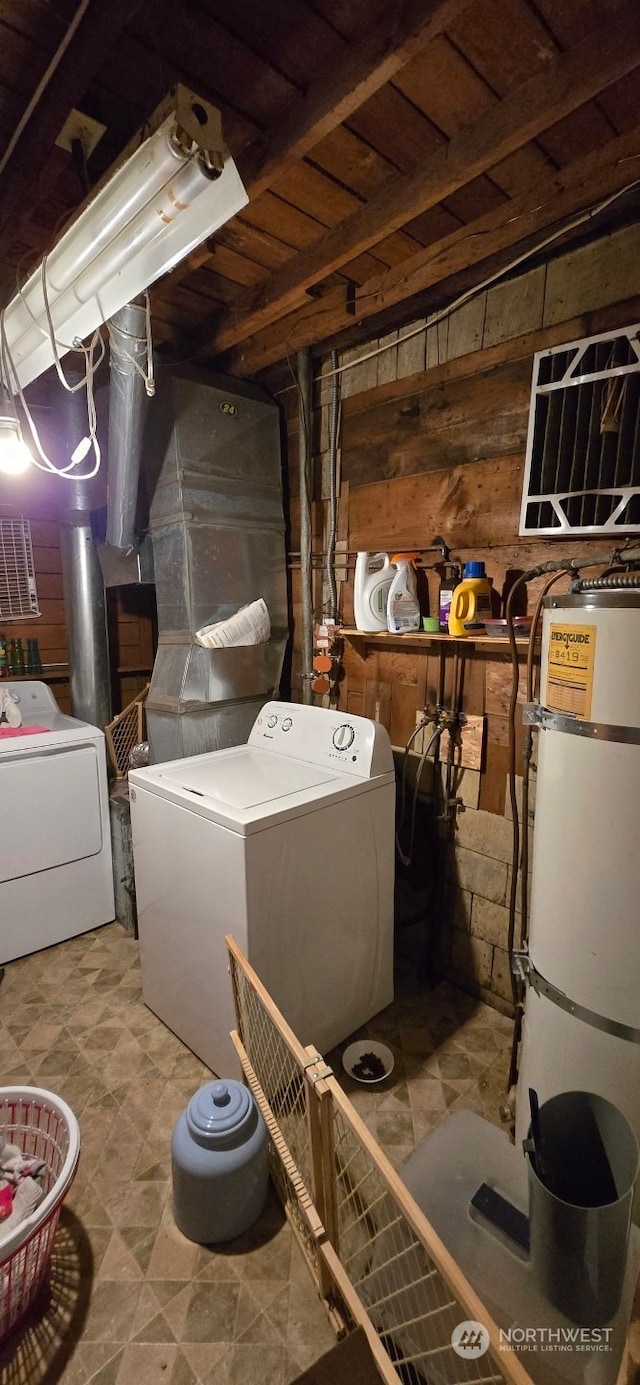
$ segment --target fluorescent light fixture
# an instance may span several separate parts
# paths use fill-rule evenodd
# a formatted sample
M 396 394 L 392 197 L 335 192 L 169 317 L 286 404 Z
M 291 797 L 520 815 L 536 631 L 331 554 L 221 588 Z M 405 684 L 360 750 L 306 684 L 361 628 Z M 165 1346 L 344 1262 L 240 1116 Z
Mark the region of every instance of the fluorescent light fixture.
M 223 143 L 219 112 L 182 86 L 169 97 L 170 113 L 115 171 L 61 237 L 4 312 L 4 328 L 15 375 L 23 388 L 54 363 L 53 329 L 59 357 L 180 262 L 247 203 L 248 198 L 236 168 Z
M 19 422 L 15 414 L 11 397 L 4 388 L 0 388 L 0 474 L 16 476 L 27 470 L 33 459 L 30 451 L 23 439 Z

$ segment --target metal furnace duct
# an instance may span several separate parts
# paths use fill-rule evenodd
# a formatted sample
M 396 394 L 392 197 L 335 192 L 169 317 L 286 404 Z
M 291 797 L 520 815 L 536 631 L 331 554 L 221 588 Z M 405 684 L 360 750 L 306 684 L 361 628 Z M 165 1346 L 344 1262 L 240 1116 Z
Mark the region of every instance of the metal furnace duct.
M 159 642 L 147 704 L 147 723 L 152 759 L 155 763 L 245 742 L 259 708 L 278 692 L 288 629 L 286 570 L 278 408 L 258 388 L 192 368 L 159 372 L 156 397 L 148 415 L 145 439 L 145 462 L 156 585 Z M 272 637 L 266 644 L 213 650 L 203 648 L 194 637 L 200 626 L 226 618 L 260 596 L 268 605 Z
M 105 593 L 91 522 L 91 513 L 105 506 L 105 474 L 102 468 L 95 477 L 85 482 L 81 478 L 59 480 L 57 498 L 60 533 L 65 617 L 67 628 L 72 713 L 76 717 L 102 729 L 111 719 L 110 668 Z M 74 448 L 86 432 L 87 422 L 84 392 L 70 393 L 56 394 L 55 411 L 61 422 L 61 432 L 53 434 L 47 442 L 62 466 L 67 464 Z M 67 370 L 67 377 L 76 382 L 80 375 Z
M 110 676 L 104 586 L 88 515 L 84 521 L 64 522 L 60 527 L 62 566 L 69 655 L 70 683 L 72 710 L 74 716 L 102 729 L 111 719 Z
M 127 305 L 114 315 L 109 324 L 110 352 L 110 376 L 106 543 L 125 554 L 136 546 L 136 531 L 135 527 L 141 454 L 147 399 L 142 371 L 147 356 L 147 322 L 145 304 L 135 302 Z

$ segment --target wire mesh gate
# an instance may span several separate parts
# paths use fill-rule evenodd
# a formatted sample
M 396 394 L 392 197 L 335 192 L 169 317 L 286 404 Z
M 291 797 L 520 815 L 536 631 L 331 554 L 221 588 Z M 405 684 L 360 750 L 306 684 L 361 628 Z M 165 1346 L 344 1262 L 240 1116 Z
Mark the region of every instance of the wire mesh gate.
M 499 1330 L 459 1268 L 377 1144 L 317 1050 L 301 1045 L 233 939 L 226 937 L 238 1026 L 232 1037 L 246 1077 L 271 1133 L 271 1174 L 308 1262 L 317 1287 L 338 1330 L 354 1323 L 364 1330 L 380 1376 L 392 1385 L 532 1385 L 516 1354 L 500 1349 Z M 488 1348 L 483 1355 L 463 1356 L 452 1346 L 452 1332 L 460 1323 L 481 1323 L 488 1334 Z

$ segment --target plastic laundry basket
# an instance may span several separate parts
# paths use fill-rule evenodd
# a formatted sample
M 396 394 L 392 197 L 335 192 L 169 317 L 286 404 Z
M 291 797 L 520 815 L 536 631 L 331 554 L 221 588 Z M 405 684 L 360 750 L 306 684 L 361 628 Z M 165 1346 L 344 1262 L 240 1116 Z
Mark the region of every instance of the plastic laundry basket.
M 62 1203 L 73 1181 L 80 1152 L 79 1123 L 70 1108 L 58 1096 L 42 1088 L 17 1087 L 0 1087 L 0 1134 L 9 1142 L 21 1148 L 25 1156 L 46 1163 L 46 1172 L 43 1176 L 45 1195 L 33 1213 L 4 1236 L 0 1225 L 0 1340 L 7 1336 L 33 1302 L 47 1270 L 53 1247 L 53 1242 Z

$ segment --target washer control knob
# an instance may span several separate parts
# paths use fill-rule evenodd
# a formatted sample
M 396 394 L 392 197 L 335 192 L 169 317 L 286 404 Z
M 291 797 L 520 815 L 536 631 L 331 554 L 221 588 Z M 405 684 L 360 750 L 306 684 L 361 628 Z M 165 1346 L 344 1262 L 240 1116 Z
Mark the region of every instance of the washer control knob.
M 270 728 L 274 728 L 277 724 L 278 719 L 276 714 L 271 714 L 267 720 L 267 726 Z
M 281 728 L 284 732 L 286 732 L 291 729 L 293 723 L 291 717 L 287 717 L 282 721 Z
M 355 734 L 353 727 L 349 724 L 345 723 L 336 728 L 333 734 L 333 744 L 336 749 L 340 751 L 347 750 L 353 743 Z

